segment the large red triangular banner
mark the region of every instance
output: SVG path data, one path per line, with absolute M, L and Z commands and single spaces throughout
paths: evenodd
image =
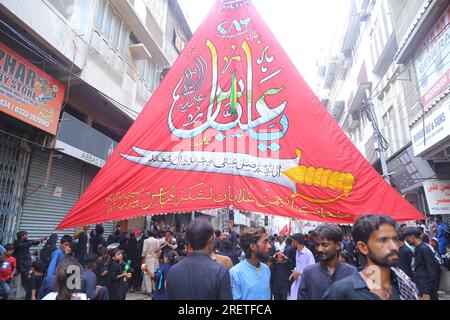
M 259 15 L 250 1 L 218 1 L 110 158 L 78 202 L 60 224 L 59 229 L 125 219 L 143 215 L 231 207 L 238 209 L 309 220 L 336 222 L 353 222 L 358 215 L 369 213 L 387 214 L 400 221 L 422 219 L 422 215 L 387 184 L 363 157 L 317 99 Z

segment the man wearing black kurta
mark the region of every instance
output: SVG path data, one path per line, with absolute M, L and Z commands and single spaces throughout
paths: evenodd
M 412 264 L 413 279 L 419 291 L 419 296 L 423 299 L 438 300 L 438 291 L 440 276 L 440 266 L 436 260 L 433 252 L 430 247 L 421 240 L 421 233 L 419 229 L 415 227 L 410 227 L 405 232 L 406 241 L 415 248 Z

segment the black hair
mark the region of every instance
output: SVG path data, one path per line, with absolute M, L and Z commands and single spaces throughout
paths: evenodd
M 438 214 L 440 215 L 435 215 L 435 220 L 440 221 L 442 221 L 442 215 Z
M 405 230 L 401 229 L 403 228 L 398 228 L 397 231 L 397 236 L 399 240 L 400 241 L 404 242 L 405 240 Z
M 347 250 L 343 250 L 339 252 L 339 256 L 342 256 L 345 260 L 345 262 L 349 264 L 351 261 L 349 252 Z
M 38 260 L 34 261 L 33 265 L 33 269 L 38 272 L 43 273 L 45 272 L 46 268 L 46 266 L 41 260 L 37 259 Z
M 293 241 L 297 241 L 298 243 L 302 245 L 306 245 L 306 242 L 304 237 L 301 233 L 297 233 L 291 236 L 291 237 Z
M 392 226 L 395 230 L 396 226 L 396 223 L 394 219 L 388 216 L 382 215 L 373 214 L 370 214 L 359 217 L 354 224 L 352 230 L 352 236 L 356 244 L 359 240 L 360 241 L 367 244 L 370 237 L 373 232 L 379 229 L 381 225 L 387 224 Z
M 165 237 L 166 233 L 170 233 L 173 237 L 174 233 L 171 229 L 168 228 L 163 231 Z
M 214 234 L 214 229 L 208 219 L 202 218 L 196 218 L 189 224 L 186 237 L 188 243 L 193 250 L 200 250 L 206 247 L 208 241 Z
M 289 237 L 291 236 L 287 237 L 285 241 L 286 245 L 292 245 L 292 241 L 293 241 L 291 237 Z
M 148 236 L 151 237 L 155 238 L 158 237 L 158 233 L 154 230 L 148 230 L 147 233 Z
M 61 244 L 68 243 L 73 244 L 73 237 L 69 235 L 64 235 L 61 239 Z
M 97 258 L 94 253 L 88 253 L 85 257 L 83 262 L 83 266 L 89 268 L 93 267 L 97 260 Z
M 326 225 L 321 225 L 319 226 L 315 229 L 316 237 L 319 236 L 324 238 L 335 243 L 339 242 L 343 240 L 343 234 L 342 230 L 339 226 L 330 224 L 324 224 Z
M 422 238 L 421 237 L 421 233 L 419 229 L 420 228 L 414 227 L 409 227 L 405 229 L 404 234 L 405 237 L 410 236 L 412 236 L 418 239 Z
M 7 243 L 4 247 L 5 251 L 10 251 L 14 250 L 14 245 L 10 243 L 8 245 Z
M 240 238 L 240 245 L 245 254 L 246 259 L 251 257 L 251 250 L 250 245 L 255 243 L 258 242 L 261 237 L 266 234 L 264 229 L 259 228 L 261 229 L 251 228 L 247 228 L 242 234 Z
M 217 236 L 217 238 L 221 236 L 221 231 L 219 230 L 215 230 L 215 233 L 214 231 L 216 238 Z
M 16 235 L 17 239 L 18 240 L 19 240 L 25 235 L 29 233 L 26 231 L 19 231 L 19 233 L 18 231 Z
M 113 258 L 117 253 L 121 251 L 119 248 L 112 248 L 114 249 L 110 249 L 109 252 L 108 251 L 110 257 Z
M 308 231 L 308 234 L 312 236 L 313 237 L 317 236 L 316 235 L 316 230 L 312 230 Z
M 97 224 L 95 227 L 96 236 L 97 235 L 102 235 L 104 232 L 104 228 L 102 224 Z
M 97 249 L 98 257 L 100 257 L 106 254 L 107 252 L 107 248 L 106 248 L 102 246 L 103 247 L 100 247 Z
M 424 228 L 421 226 L 416 227 L 418 228 L 422 235 L 423 232 L 424 234 Z
M 167 257 L 169 265 L 173 265 L 177 262 L 178 256 L 177 252 L 172 250 L 167 252 L 166 252 L 164 256 Z
M 229 239 L 223 239 L 220 241 L 220 245 L 226 250 L 228 250 L 232 249 L 232 241 Z

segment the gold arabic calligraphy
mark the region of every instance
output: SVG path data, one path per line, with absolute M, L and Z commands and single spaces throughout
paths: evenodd
M 215 203 L 227 205 L 231 204 L 250 203 L 255 205 L 259 208 L 287 208 L 294 212 L 304 216 L 311 215 L 315 215 L 324 219 L 331 218 L 348 219 L 352 216 L 347 213 L 326 209 L 321 206 L 314 208 L 298 205 L 294 199 L 288 196 L 284 198 L 277 196 L 273 196 L 268 188 L 264 189 L 265 194 L 262 201 L 254 198 L 250 189 L 236 189 L 229 185 L 220 187 L 209 186 L 202 182 L 186 188 L 178 189 L 174 186 L 167 189 L 160 187 L 156 193 L 143 188 L 129 192 L 120 192 L 111 194 L 105 199 L 108 204 L 108 213 L 115 213 L 132 209 L 139 209 L 145 211 L 155 208 L 162 209 L 169 205 L 177 207 L 188 201 L 202 201 L 209 200 Z

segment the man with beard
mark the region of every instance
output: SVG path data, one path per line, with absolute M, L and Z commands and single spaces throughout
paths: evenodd
M 356 272 L 356 268 L 345 263 L 338 263 L 338 253 L 343 237 L 343 233 L 340 227 L 335 225 L 326 224 L 318 227 L 315 231 L 315 249 L 319 262 L 309 266 L 304 269 L 297 297 L 298 300 L 320 300 L 326 291 L 333 283 L 346 277 Z
M 364 268 L 359 272 L 355 272 L 350 276 L 334 283 L 326 292 L 323 299 L 328 300 L 418 300 L 418 292 L 416 286 L 405 273 L 395 266 L 399 263 L 399 254 L 398 239 L 396 229 L 396 223 L 392 218 L 382 215 L 369 214 L 358 218 L 353 226 L 352 234 L 359 252 L 365 256 L 367 262 Z
M 438 300 L 438 291 L 440 275 L 440 267 L 431 248 L 421 239 L 421 231 L 416 227 L 410 227 L 405 230 L 405 238 L 408 243 L 415 248 L 412 263 L 412 268 L 413 278 L 419 292 L 419 295 L 422 300 Z
M 271 275 L 269 267 L 261 261 L 267 259 L 269 251 L 269 239 L 264 229 L 247 228 L 240 236 L 240 245 L 245 254 L 245 259 L 233 267 L 230 272 L 232 283 L 233 300 L 271 300 L 271 292 L 270 283 Z

